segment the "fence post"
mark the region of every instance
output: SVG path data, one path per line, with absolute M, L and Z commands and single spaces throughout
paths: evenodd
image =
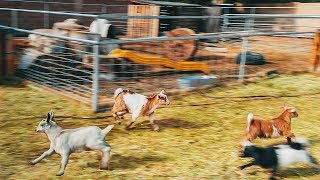
M 44 13 L 44 19 L 43 20 L 44 24 L 44 28 L 49 28 L 49 14 L 48 13 Z M 50 9 L 49 8 L 49 4 L 44 3 L 44 11 L 49 11 Z
M 11 26 L 15 28 L 18 28 L 18 16 L 17 18 L 18 14 L 17 16 L 17 11 L 13 10 L 12 12 L 11 10 Z
M 93 73 L 92 90 L 92 108 L 96 113 L 99 109 L 99 64 L 100 66 L 99 57 L 99 44 L 95 44 L 93 46 Z M 95 39 L 97 43 L 99 43 L 100 39 L 100 37 L 98 36 L 94 36 L 96 37 Z M 98 22 L 97 25 L 98 27 Z
M 229 8 L 225 8 L 224 10 L 223 8 L 223 17 L 224 15 L 223 19 L 222 32 L 226 31 L 227 27 L 228 27 L 229 19 L 227 16 L 228 16 L 229 12 Z
M 239 69 L 239 76 L 238 80 L 239 82 L 243 82 L 245 74 L 245 69 L 246 57 L 246 53 L 248 50 L 248 39 L 247 37 L 243 37 L 243 39 L 241 47 L 241 59 Z M 243 28 L 247 31 L 250 30 L 252 21 L 253 21 L 253 18 L 248 17 L 250 18 L 246 18 L 245 23 L 245 28 Z M 246 32 L 247 34 L 249 33 L 247 32 Z

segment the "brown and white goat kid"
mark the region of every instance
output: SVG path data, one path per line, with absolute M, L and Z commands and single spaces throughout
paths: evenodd
M 121 124 L 120 116 L 122 120 L 123 119 L 123 115 L 127 113 L 133 114 L 132 115 L 131 123 L 125 128 L 129 129 L 130 127 L 135 121 L 139 116 L 149 116 L 150 123 L 152 127 L 152 129 L 156 131 L 160 129 L 159 128 L 154 122 L 154 115 L 155 111 L 159 105 L 163 102 L 167 105 L 171 104 L 170 103 L 170 102 L 164 90 L 163 90 L 158 94 L 148 97 L 141 94 L 139 94 L 129 90 L 124 90 L 121 88 L 119 88 L 115 90 L 114 95 L 115 102 L 113 107 L 111 111 L 113 116 L 118 123 Z
M 101 129 L 96 126 L 90 126 L 74 129 L 64 129 L 56 124 L 56 123 L 53 119 L 53 111 L 50 111 L 48 114 L 46 119 L 41 120 L 35 132 L 44 132 L 47 136 L 51 142 L 49 150 L 43 153 L 42 155 L 30 162 L 33 165 L 37 164 L 44 158 L 51 155 L 55 152 L 61 155 L 62 158 L 59 172 L 55 175 L 59 176 L 63 175 L 71 153 L 76 153 L 84 151 L 98 150 L 102 152 L 103 156 L 100 162 L 100 169 L 108 169 L 110 158 L 110 154 L 111 148 L 105 140 L 104 141 L 105 137 L 108 133 L 115 125 L 108 125 L 105 129 Z
M 247 125 L 246 130 L 245 139 L 251 142 L 252 141 L 258 137 L 263 138 L 269 138 L 283 136 L 287 137 L 287 141 L 289 145 L 291 142 L 291 138 L 295 136 L 291 131 L 291 119 L 297 117 L 298 117 L 298 115 L 297 110 L 293 107 L 288 106 L 284 106 L 284 109 L 282 113 L 276 118 L 269 120 L 263 120 L 254 118 L 253 114 L 252 113 L 248 114 L 247 121 Z

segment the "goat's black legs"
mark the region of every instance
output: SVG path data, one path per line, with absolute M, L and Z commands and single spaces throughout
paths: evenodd
M 320 165 L 319 164 L 315 158 L 313 156 L 309 155 L 310 160 L 311 158 L 311 163 L 312 163 L 316 165 Z
M 276 165 L 275 167 L 274 165 L 272 168 L 272 174 L 269 179 L 272 180 L 277 180 L 277 178 L 275 177 L 277 169 Z

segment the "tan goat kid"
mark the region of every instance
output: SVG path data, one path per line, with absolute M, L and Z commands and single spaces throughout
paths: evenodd
M 269 120 L 263 120 L 255 118 L 254 117 L 252 113 L 249 114 L 247 118 L 247 125 L 245 137 L 246 140 L 252 141 L 258 137 L 263 138 L 269 138 L 283 136 L 287 137 L 287 141 L 290 145 L 291 141 L 291 138 L 295 136 L 291 131 L 291 119 L 299 116 L 295 108 L 293 107 L 288 106 L 284 106 L 284 109 L 282 113 L 276 118 Z
M 115 102 L 113 107 L 111 111 L 113 116 L 118 123 L 121 124 L 121 122 L 120 118 L 123 119 L 123 115 L 127 113 L 128 113 L 132 114 L 132 118 L 131 123 L 125 128 L 129 129 L 130 127 L 135 121 L 139 116 L 149 116 L 150 123 L 152 127 L 152 129 L 156 131 L 159 130 L 159 126 L 154 123 L 154 115 L 155 111 L 159 105 L 163 102 L 167 105 L 171 104 L 170 103 L 170 102 L 164 90 L 163 90 L 158 94 L 148 97 L 141 94 L 139 94 L 129 90 L 124 90 L 121 88 L 119 88 L 115 90 L 114 96 Z

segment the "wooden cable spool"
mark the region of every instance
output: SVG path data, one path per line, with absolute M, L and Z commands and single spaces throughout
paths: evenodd
M 185 61 L 189 59 L 195 55 L 197 48 L 197 40 L 179 40 L 165 41 L 163 44 L 164 49 L 165 49 L 164 53 L 167 58 L 178 61 Z M 196 33 L 192 30 L 187 28 L 179 28 L 177 29 L 172 30 L 166 34 L 167 37 L 173 37 L 190 36 Z

